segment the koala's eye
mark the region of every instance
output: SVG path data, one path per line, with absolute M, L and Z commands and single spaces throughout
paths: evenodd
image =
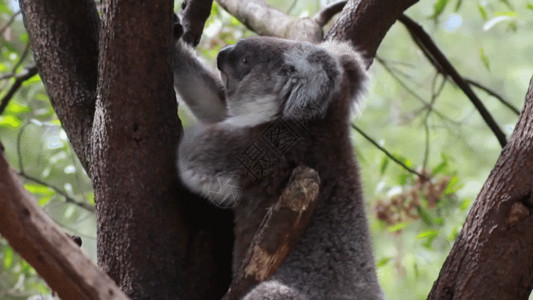
M 241 62 L 245 65 L 247 65 L 249 61 L 249 60 L 248 56 L 244 56 L 243 58 L 242 56 Z

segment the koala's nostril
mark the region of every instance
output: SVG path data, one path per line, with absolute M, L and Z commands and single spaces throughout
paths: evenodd
M 217 67 L 220 71 L 222 66 L 222 65 L 226 60 L 227 62 L 227 56 L 234 46 L 232 44 L 231 46 L 227 46 L 222 49 L 218 54 L 217 59 Z

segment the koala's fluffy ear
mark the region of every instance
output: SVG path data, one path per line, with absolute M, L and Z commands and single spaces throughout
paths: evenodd
M 284 84 L 282 92 L 284 103 L 282 111 L 282 117 L 296 119 L 303 118 L 308 119 L 323 116 L 327 110 L 333 94 L 338 87 L 338 79 L 340 75 L 340 67 L 336 59 L 323 48 L 310 44 L 300 44 L 284 52 L 285 73 L 288 75 Z
M 367 70 L 366 70 L 364 61 L 360 53 L 354 50 L 354 48 L 347 42 L 331 41 L 327 41 L 319 45 L 336 57 L 342 69 L 342 73 L 344 87 L 347 91 L 349 97 L 352 102 L 357 102 L 366 90 L 366 82 L 368 81 L 369 77 Z

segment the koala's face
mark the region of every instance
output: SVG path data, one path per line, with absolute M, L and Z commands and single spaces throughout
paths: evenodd
M 338 76 L 340 72 L 336 58 L 322 47 L 308 43 L 292 41 L 269 37 L 256 37 L 241 40 L 234 45 L 222 49 L 217 58 L 217 66 L 221 73 L 221 78 L 224 83 L 229 116 L 258 115 L 270 120 L 274 117 L 298 117 L 298 115 L 322 115 L 335 88 Z
M 281 39 L 261 37 L 262 38 L 250 38 L 241 40 L 234 45 L 226 47 L 219 52 L 217 59 L 217 66 L 221 73 L 221 77 L 224 84 L 227 96 L 229 101 L 249 100 L 250 96 L 261 96 L 274 95 L 278 93 L 288 75 L 289 70 L 284 61 L 283 53 L 285 53 L 290 46 L 295 47 L 293 43 Z

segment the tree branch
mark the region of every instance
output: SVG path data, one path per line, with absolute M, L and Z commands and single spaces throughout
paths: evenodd
M 404 11 L 418 1 L 416 0 L 403 0 L 391 1 L 369 0 L 365 1 L 357 0 L 349 0 L 343 10 L 341 14 L 326 36 L 327 40 L 335 39 L 340 40 L 347 40 L 352 42 L 356 49 L 363 53 L 366 60 L 367 68 L 371 65 L 379 45 L 390 28 Z
M 3 113 L 9 102 L 17 91 L 22 86 L 23 82 L 29 79 L 34 76 L 37 72 L 37 67 L 33 66 L 27 69 L 23 72 L 14 76 L 15 80 L 15 81 L 8 91 L 0 101 L 0 115 Z
M 28 33 L 36 64 L 55 111 L 62 124 L 77 155 L 86 171 L 90 174 L 89 162 L 91 153 L 89 140 L 92 128 L 96 95 L 98 48 L 98 39 L 100 24 L 95 2 L 91 0 L 72 1 L 68 0 L 20 0 L 20 5 L 26 29 Z
M 13 23 L 16 18 L 21 12 L 20 10 L 12 14 L 8 21 L 0 28 L 0 35 L 4 35 L 3 34 L 8 27 Z
M 503 149 L 494 168 L 489 176 L 469 213 L 462 230 L 454 244 L 434 285 L 428 299 L 527 299 L 530 294 L 533 283 L 533 229 L 532 209 L 533 205 L 533 175 L 531 171 L 533 167 L 533 80 L 531 80 L 526 98 L 526 103 L 508 143 Z
M 9 166 L 3 152 L 3 147 L 0 143 L 0 232 L 8 241 L 13 249 L 32 265 L 39 274 L 56 293 L 63 299 L 129 299 L 123 293 L 105 273 L 99 270 L 79 248 L 42 210 L 23 187 L 16 174 Z
M 314 209 L 319 192 L 320 179 L 316 171 L 308 167 L 300 166 L 293 170 L 287 186 L 278 200 L 268 211 L 254 236 L 247 253 L 228 291 L 223 299 L 228 300 L 239 300 L 255 285 L 271 276 L 278 268 L 299 240 L 307 225 Z
M 340 1 L 332 3 L 328 5 L 323 8 L 312 17 L 312 20 L 318 24 L 318 26 L 322 27 L 326 25 L 333 17 L 335 15 L 341 11 L 346 4 L 347 1 L 342 0 L 344 1 Z
M 478 82 L 468 78 L 464 78 L 467 83 L 481 90 L 500 101 L 502 104 L 508 108 L 517 115 L 521 114 L 520 113 L 520 110 L 513 105 L 513 104 L 506 100 L 500 95 L 496 92 L 488 87 Z
M 393 155 L 386 149 L 369 136 L 357 126 L 353 124 L 352 123 L 352 128 L 355 130 L 371 143 L 381 151 L 388 157 L 400 166 L 410 173 L 414 174 L 425 180 L 429 180 L 430 179 L 426 176 L 409 167 Z
M 182 4 L 182 10 L 180 14 L 181 18 L 181 23 L 184 31 L 181 37 L 185 42 L 195 47 L 199 43 L 203 30 L 205 23 L 211 12 L 212 0 L 185 0 Z
M 86 210 L 92 213 L 96 212 L 93 206 L 83 202 L 77 200 L 69 196 L 66 192 L 59 188 L 55 186 L 45 182 L 35 177 L 28 175 L 22 171 L 17 173 L 19 176 L 33 182 L 51 189 L 64 198 L 67 203 L 70 203 Z
M 260 35 L 273 36 L 290 39 L 314 42 L 320 42 L 322 39 L 322 30 L 320 26 L 311 19 L 307 18 L 300 19 L 292 17 L 277 9 L 270 7 L 262 0 L 216 0 L 219 5 L 242 22 L 246 27 Z
M 428 34 L 424 31 L 422 27 L 405 15 L 402 15 L 399 20 L 407 29 L 415 42 L 438 71 L 448 76 L 450 76 L 457 86 L 462 90 L 479 112 L 485 122 L 493 132 L 502 147 L 504 147 L 506 143 L 506 137 L 505 135 L 490 113 L 468 84 L 439 49 Z

